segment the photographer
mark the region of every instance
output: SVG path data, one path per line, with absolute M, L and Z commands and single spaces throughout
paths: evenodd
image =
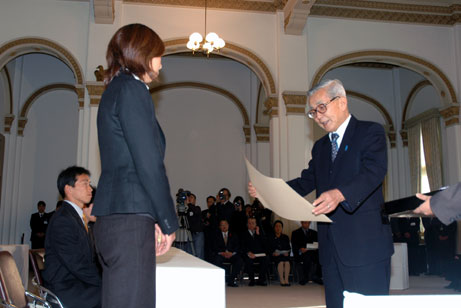
M 201 208 L 196 205 L 196 197 L 193 193 L 189 193 L 187 198 L 187 202 L 188 207 L 187 212 L 187 216 L 189 223 L 189 229 L 192 235 L 193 242 L 195 250 L 195 256 L 203 260 L 204 260 L 204 243 L 205 241 L 204 236 L 202 219 L 201 214 Z
M 243 210 L 244 201 L 243 197 L 239 196 L 237 196 L 234 200 L 234 211 L 232 214 L 230 224 L 230 231 L 236 234 L 240 235 L 247 230 L 247 225 L 246 227 L 247 219 L 247 218 L 244 211 Z
M 217 198 L 216 196 L 217 201 L 217 205 L 218 221 L 225 220 L 229 222 L 230 222 L 232 217 L 232 213 L 234 212 L 234 206 L 229 200 L 231 196 L 231 195 L 230 191 L 226 188 L 222 188 L 218 193 Z

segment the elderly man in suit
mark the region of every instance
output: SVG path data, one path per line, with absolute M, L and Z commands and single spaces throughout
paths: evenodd
M 236 287 L 238 286 L 235 281 L 235 279 L 242 268 L 243 262 L 239 254 L 239 240 L 236 234 L 229 232 L 229 223 L 225 220 L 221 220 L 219 226 L 219 231 L 215 233 L 215 236 L 213 240 L 213 246 L 214 264 L 226 270 L 226 276 L 228 276 L 227 285 L 231 287 Z M 228 272 L 229 270 L 222 265 L 226 262 L 227 263 L 231 263 L 232 266 L 230 276 Z
M 45 285 L 58 296 L 66 308 L 97 308 L 101 306 L 101 278 L 95 262 L 93 246 L 88 235 L 88 222 L 90 217 L 85 216 L 83 209 L 85 204 L 89 203 L 92 197 L 92 189 L 90 185 L 89 171 L 81 167 L 74 166 L 66 169 L 59 174 L 57 182 L 59 191 L 64 200 L 63 205 L 53 216 L 50 222 L 45 243 L 45 267 L 43 274 Z
M 308 92 L 309 117 L 328 133 L 316 142 L 312 150 L 312 156 L 307 169 L 303 170 L 300 177 L 287 182 L 291 187 L 303 197 L 315 189 L 318 198 L 313 202 L 315 215 L 327 214 L 333 223 L 318 223 L 319 252 L 325 286 L 327 308 L 343 307 L 343 290 L 370 295 L 383 295 L 389 293 L 390 273 L 390 258 L 393 253 L 392 237 L 388 219 L 380 215 L 383 204 L 382 184 L 387 170 L 387 154 L 385 134 L 382 126 L 376 123 L 358 120 L 349 113 L 345 90 L 340 80 L 325 80 Z M 257 196 L 256 190 L 250 185 L 250 194 Z

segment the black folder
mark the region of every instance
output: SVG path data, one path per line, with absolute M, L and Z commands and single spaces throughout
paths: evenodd
M 392 218 L 415 217 L 426 217 L 422 214 L 417 214 L 412 211 L 424 202 L 419 199 L 414 195 L 414 196 L 407 197 L 391 201 L 385 202 L 384 207 L 384 213 Z M 449 187 L 442 187 L 442 188 L 423 194 L 426 195 L 431 196 Z

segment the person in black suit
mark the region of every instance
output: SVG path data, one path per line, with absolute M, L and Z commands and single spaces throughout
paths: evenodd
M 230 191 L 226 188 L 222 188 L 218 193 L 216 197 L 217 201 L 216 206 L 217 204 L 217 208 L 218 220 L 220 221 L 224 219 L 229 222 L 231 221 L 232 217 L 232 215 L 235 209 L 234 206 L 230 200 L 231 195 Z
M 45 212 L 46 207 L 46 203 L 43 201 L 38 201 L 37 206 L 38 212 L 31 215 L 30 221 L 31 235 L 31 239 L 30 237 L 32 249 L 44 248 L 45 240 L 46 233 L 50 217 L 52 217 Z
M 317 199 L 312 203 L 315 207 L 313 215 L 326 214 L 334 223 L 318 223 L 319 256 L 322 267 L 327 308 L 343 307 L 343 291 L 357 292 L 366 295 L 385 295 L 389 293 L 390 275 L 390 259 L 393 252 L 392 237 L 388 218 L 382 215 L 383 198 L 382 183 L 387 171 L 387 154 L 386 137 L 382 125 L 372 122 L 358 120 L 349 113 L 346 93 L 340 80 L 325 80 L 308 92 L 309 117 L 328 133 L 313 145 L 312 156 L 307 169 L 303 170 L 300 177 L 286 183 L 303 197 L 316 189 Z M 257 192 L 250 186 L 250 195 L 257 197 Z
M 243 262 L 239 254 L 239 240 L 237 234 L 229 231 L 229 223 L 225 220 L 221 220 L 220 223 L 218 232 L 215 232 L 213 243 L 214 264 L 219 267 L 223 268 L 226 272 L 226 276 L 228 276 L 227 285 L 231 287 L 236 287 L 238 286 L 235 281 L 235 279 L 240 272 Z M 229 269 L 223 265 L 224 262 L 232 264 L 230 276 L 229 273 Z
M 179 226 L 164 164 L 165 139 L 155 115 L 154 106 L 147 84 L 156 79 L 161 68 L 161 56 L 164 51 L 164 43 L 152 29 L 140 24 L 129 24 L 119 29 L 109 42 L 106 57 L 108 65 L 105 78 L 106 88 L 101 98 L 97 117 L 98 137 L 102 170 L 94 203 L 93 211 L 97 219 L 94 228 L 95 241 L 103 271 L 102 307 L 155 307 L 155 256 L 163 254 L 170 248 L 175 238 L 175 232 Z
M 101 278 L 94 260 L 94 251 L 87 230 L 88 219 L 83 212 L 84 205 L 90 201 L 92 196 L 92 189 L 90 185 L 90 172 L 82 167 L 73 166 L 66 169 L 59 174 L 57 182 L 59 191 L 64 200 L 60 209 L 53 215 L 49 225 L 45 243 L 45 267 L 42 274 L 44 279 L 45 286 L 57 295 L 66 308 L 79 308 L 83 307 L 92 308 L 101 307 Z
M 273 230 L 274 228 L 273 234 L 270 239 L 270 248 L 271 258 L 277 268 L 279 279 L 281 286 L 290 286 L 289 279 L 290 267 L 290 254 L 291 250 L 290 241 L 287 235 L 282 233 L 283 229 L 283 223 L 279 220 L 275 220 Z
M 255 286 L 255 279 L 254 264 L 259 262 L 259 278 L 257 284 L 263 286 L 267 286 L 266 279 L 269 260 L 267 253 L 267 247 L 266 238 L 261 235 L 259 226 L 257 226 L 255 218 L 251 217 L 247 219 L 247 232 L 244 233 L 241 240 L 241 249 L 245 266 L 245 270 L 248 274 L 250 279 L 249 286 Z
M 202 220 L 204 228 L 205 242 L 205 248 L 204 246 L 205 254 L 205 260 L 213 264 L 214 259 L 212 253 L 212 248 L 214 236 L 218 229 L 217 207 L 215 201 L 216 203 L 216 198 L 212 196 L 208 196 L 206 200 L 207 204 L 207 209 L 202 211 Z
M 292 243 L 293 253 L 296 262 L 301 263 L 302 261 L 302 271 L 303 273 L 302 278 L 299 283 L 303 285 L 310 281 L 315 282 L 319 284 L 323 284 L 321 277 L 321 270 L 320 266 L 319 261 L 318 249 L 314 248 L 307 248 L 307 244 L 312 244 L 318 241 L 317 231 L 308 228 L 310 227 L 310 221 L 301 221 L 301 227 L 292 232 L 291 243 Z

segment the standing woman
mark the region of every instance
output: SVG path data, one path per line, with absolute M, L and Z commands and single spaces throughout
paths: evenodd
M 147 84 L 156 79 L 161 68 L 161 57 L 164 51 L 164 44 L 158 35 L 151 29 L 141 24 L 130 24 L 119 29 L 114 35 L 109 43 L 106 58 L 108 66 L 105 78 L 106 89 L 101 98 L 97 119 L 99 145 L 102 171 L 94 204 L 93 215 L 97 216 L 94 232 L 96 245 L 103 270 L 102 293 L 102 307 L 155 307 L 155 257 L 164 253 L 171 247 L 178 224 L 164 164 L 165 141 L 164 136 L 155 116 L 154 105 Z

